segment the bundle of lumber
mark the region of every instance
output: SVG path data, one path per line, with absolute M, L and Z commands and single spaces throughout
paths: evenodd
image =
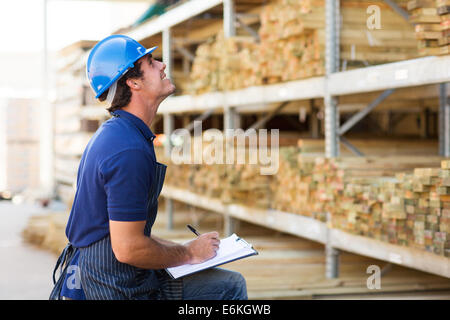
M 191 190 L 191 185 L 193 173 L 193 165 L 181 164 L 174 164 L 168 159 L 164 159 L 160 162 L 162 162 L 169 165 L 166 171 L 165 182 L 166 183 L 175 187 Z
M 48 250 L 56 254 L 60 254 L 63 248 L 67 245 L 68 241 L 65 235 L 65 229 L 69 214 L 65 212 L 55 212 L 50 214 L 31 216 L 22 232 L 22 236 L 24 240 L 43 249 Z
M 257 51 L 257 45 L 254 39 L 250 37 L 237 37 L 225 38 L 221 32 L 204 43 L 198 46 L 190 75 L 190 82 L 186 87 L 189 94 L 201 94 L 206 92 L 231 90 L 261 84 L 261 78 L 259 74 Z
M 250 37 L 237 36 L 226 39 L 221 33 L 198 46 L 192 68 L 190 85 L 187 94 L 197 94 L 220 90 L 232 90 L 255 85 L 276 83 L 323 75 L 325 71 L 324 57 L 325 53 L 325 0 L 273 0 L 263 7 L 260 13 L 259 43 Z M 349 67 L 353 64 L 376 64 L 418 57 L 417 44 L 413 26 L 403 19 L 382 1 L 342 0 L 340 10 L 342 18 L 340 37 L 340 56 Z M 370 17 L 367 12 L 368 6 L 377 6 L 383 19 L 379 28 L 369 28 L 367 22 Z M 399 5 L 403 6 L 403 2 L 399 0 Z
M 168 165 L 165 182 L 169 185 L 176 187 L 185 189 L 206 196 L 220 199 L 225 203 L 242 203 L 246 205 L 261 208 L 269 208 L 271 202 L 270 191 L 271 175 L 261 175 L 261 166 L 248 161 L 249 157 L 249 153 L 248 149 L 242 150 L 236 146 L 232 149 L 234 153 L 234 159 L 229 165 L 224 151 L 223 158 L 217 162 L 208 163 L 206 158 L 201 159 L 202 164 L 190 163 L 183 163 L 177 164 L 171 158 L 161 158 L 160 160 Z M 245 155 L 245 159 L 238 159 L 238 154 Z M 203 144 L 203 150 L 207 150 L 208 143 Z M 192 149 L 194 149 L 195 143 L 192 143 Z M 193 156 L 190 160 L 195 160 Z
M 342 0 L 340 4 L 341 23 L 340 28 L 340 58 L 349 61 L 362 61 L 374 64 L 413 58 L 417 56 L 416 41 L 414 37 L 414 29 L 408 22 L 401 18 L 384 1 Z M 281 0 L 273 2 L 265 7 L 261 14 L 261 47 L 269 46 L 269 50 L 278 44 L 284 51 L 277 51 L 270 57 L 266 57 L 268 61 L 282 59 L 287 60 L 286 67 L 306 69 L 305 74 L 293 75 L 293 79 L 302 78 L 309 75 L 321 75 L 324 71 L 323 67 L 325 48 L 325 0 Z M 376 24 L 376 18 L 371 25 L 372 18 L 367 9 L 374 6 L 378 9 L 381 17 L 380 25 Z M 396 1 L 400 7 L 404 6 L 404 1 Z M 295 61 L 294 56 L 300 61 Z
M 273 181 L 273 201 L 271 206 L 275 209 L 309 216 L 326 222 L 326 212 L 331 213 L 331 226 L 356 234 L 395 244 L 419 248 L 441 255 L 450 256 L 450 240 L 448 236 L 449 224 L 449 190 L 450 161 L 442 161 L 442 170 L 437 167 L 441 157 L 419 157 L 412 159 L 408 157 L 381 158 L 377 157 L 361 158 L 344 158 L 328 159 L 320 157 L 313 158 L 299 153 L 295 162 L 295 149 L 281 153 L 280 169 Z
M 448 194 L 447 181 L 443 177 L 449 175 L 449 170 L 444 168 L 449 164 L 449 161 L 442 161 L 442 169 L 436 168 L 417 168 L 412 171 L 401 172 L 389 177 L 356 178 L 352 177 L 347 178 L 342 193 L 336 200 L 335 211 L 331 211 L 333 227 L 343 229 L 349 232 L 374 238 L 391 243 L 423 249 L 441 255 L 450 256 L 450 244 L 448 236 L 449 223 L 448 216 Z
M 418 40 L 419 55 L 442 55 L 450 53 L 450 0 L 412 0 L 408 2 L 408 9 L 410 13 L 410 21 L 416 24 L 415 26 L 416 36 Z
M 321 75 L 324 75 L 324 51 L 319 40 L 319 35 L 316 29 L 308 29 L 303 20 L 304 16 L 312 11 L 311 6 L 312 1 L 276 1 L 264 7 L 260 15 L 261 23 L 259 34 L 261 41 L 258 50 L 259 50 L 260 68 L 264 83 L 273 83 L 298 79 Z
M 226 185 L 227 176 L 229 171 L 228 166 L 221 164 L 216 164 L 212 165 L 195 165 L 191 166 L 191 182 L 189 188 L 191 191 L 206 195 L 206 196 L 216 198 L 220 198 L 223 192 Z
M 270 191 L 270 183 L 273 177 L 269 175 L 261 175 L 259 165 L 243 164 L 226 165 L 227 171 L 226 179 L 222 185 L 223 191 L 221 197 L 222 202 L 227 203 L 240 203 L 252 207 L 267 209 L 271 206 L 272 197 Z
M 323 207 L 323 202 L 317 201 L 319 194 L 317 176 L 313 175 L 316 157 L 312 155 L 299 155 L 298 149 L 292 147 L 290 148 L 284 148 L 280 150 L 280 162 L 278 174 L 273 177 L 271 186 L 272 198 L 271 208 L 281 211 L 293 213 L 308 216 L 322 221 L 326 220 L 326 211 Z
M 439 254 L 449 256 L 450 182 L 450 160 L 443 161 L 442 157 L 410 153 L 414 148 L 406 143 L 386 143 L 386 147 L 388 153 L 397 151 L 398 155 L 387 157 L 385 153 L 365 157 L 344 156 L 339 158 L 325 158 L 318 148 L 323 148 L 323 143 L 313 139 L 300 139 L 297 146 L 279 148 L 279 168 L 275 175 L 262 175 L 260 164 L 249 164 L 248 157 L 249 150 L 234 149 L 235 153 L 246 154 L 246 164 L 239 164 L 235 161 L 228 165 L 223 158 L 223 164 L 174 164 L 168 159 L 163 160 L 168 166 L 166 180 L 167 184 L 220 200 L 224 203 L 235 203 L 262 209 L 272 209 L 307 216 L 324 222 L 328 221 L 332 227 L 359 235 L 373 238 L 394 244 L 418 248 Z M 381 141 L 366 140 L 365 152 L 371 154 L 371 148 L 375 154 L 379 151 Z M 332 220 L 327 220 L 328 213 Z

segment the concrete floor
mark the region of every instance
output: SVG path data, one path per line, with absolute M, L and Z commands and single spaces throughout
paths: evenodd
M 0 300 L 9 300 L 14 299 L 35 300 L 48 299 L 50 293 L 52 289 L 52 274 L 57 258 L 54 254 L 34 247 L 24 242 L 21 237 L 21 233 L 27 222 L 28 216 L 47 213 L 45 210 L 35 205 L 27 204 L 14 204 L 8 201 L 0 201 L 0 215 L 1 219 L 0 226 Z

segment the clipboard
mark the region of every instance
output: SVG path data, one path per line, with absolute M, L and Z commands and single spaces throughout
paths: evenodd
M 236 234 L 232 234 L 229 238 L 222 239 L 216 256 L 204 262 L 197 264 L 187 264 L 175 267 L 165 269 L 171 278 L 176 279 L 204 270 L 225 264 L 259 254 L 257 250 L 254 249 L 252 245 L 242 238 L 237 236 Z

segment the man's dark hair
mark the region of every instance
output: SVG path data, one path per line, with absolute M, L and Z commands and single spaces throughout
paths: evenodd
M 111 105 L 111 106 L 106 109 L 111 113 L 128 105 L 131 99 L 132 94 L 130 89 L 126 82 L 128 78 L 129 79 L 138 79 L 142 78 L 143 74 L 141 67 L 141 62 L 144 60 L 141 60 L 134 63 L 134 67 L 130 69 L 118 80 L 117 85 L 115 96 Z M 99 98 L 100 101 L 105 101 L 107 97 L 109 90 L 107 90 L 101 94 Z M 148 54 L 144 57 L 150 65 L 152 62 L 152 54 Z

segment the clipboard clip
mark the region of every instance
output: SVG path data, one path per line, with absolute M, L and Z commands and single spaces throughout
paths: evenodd
M 249 243 L 240 237 L 237 237 L 235 241 L 238 242 L 236 241 L 241 241 L 247 246 L 251 246 Z

